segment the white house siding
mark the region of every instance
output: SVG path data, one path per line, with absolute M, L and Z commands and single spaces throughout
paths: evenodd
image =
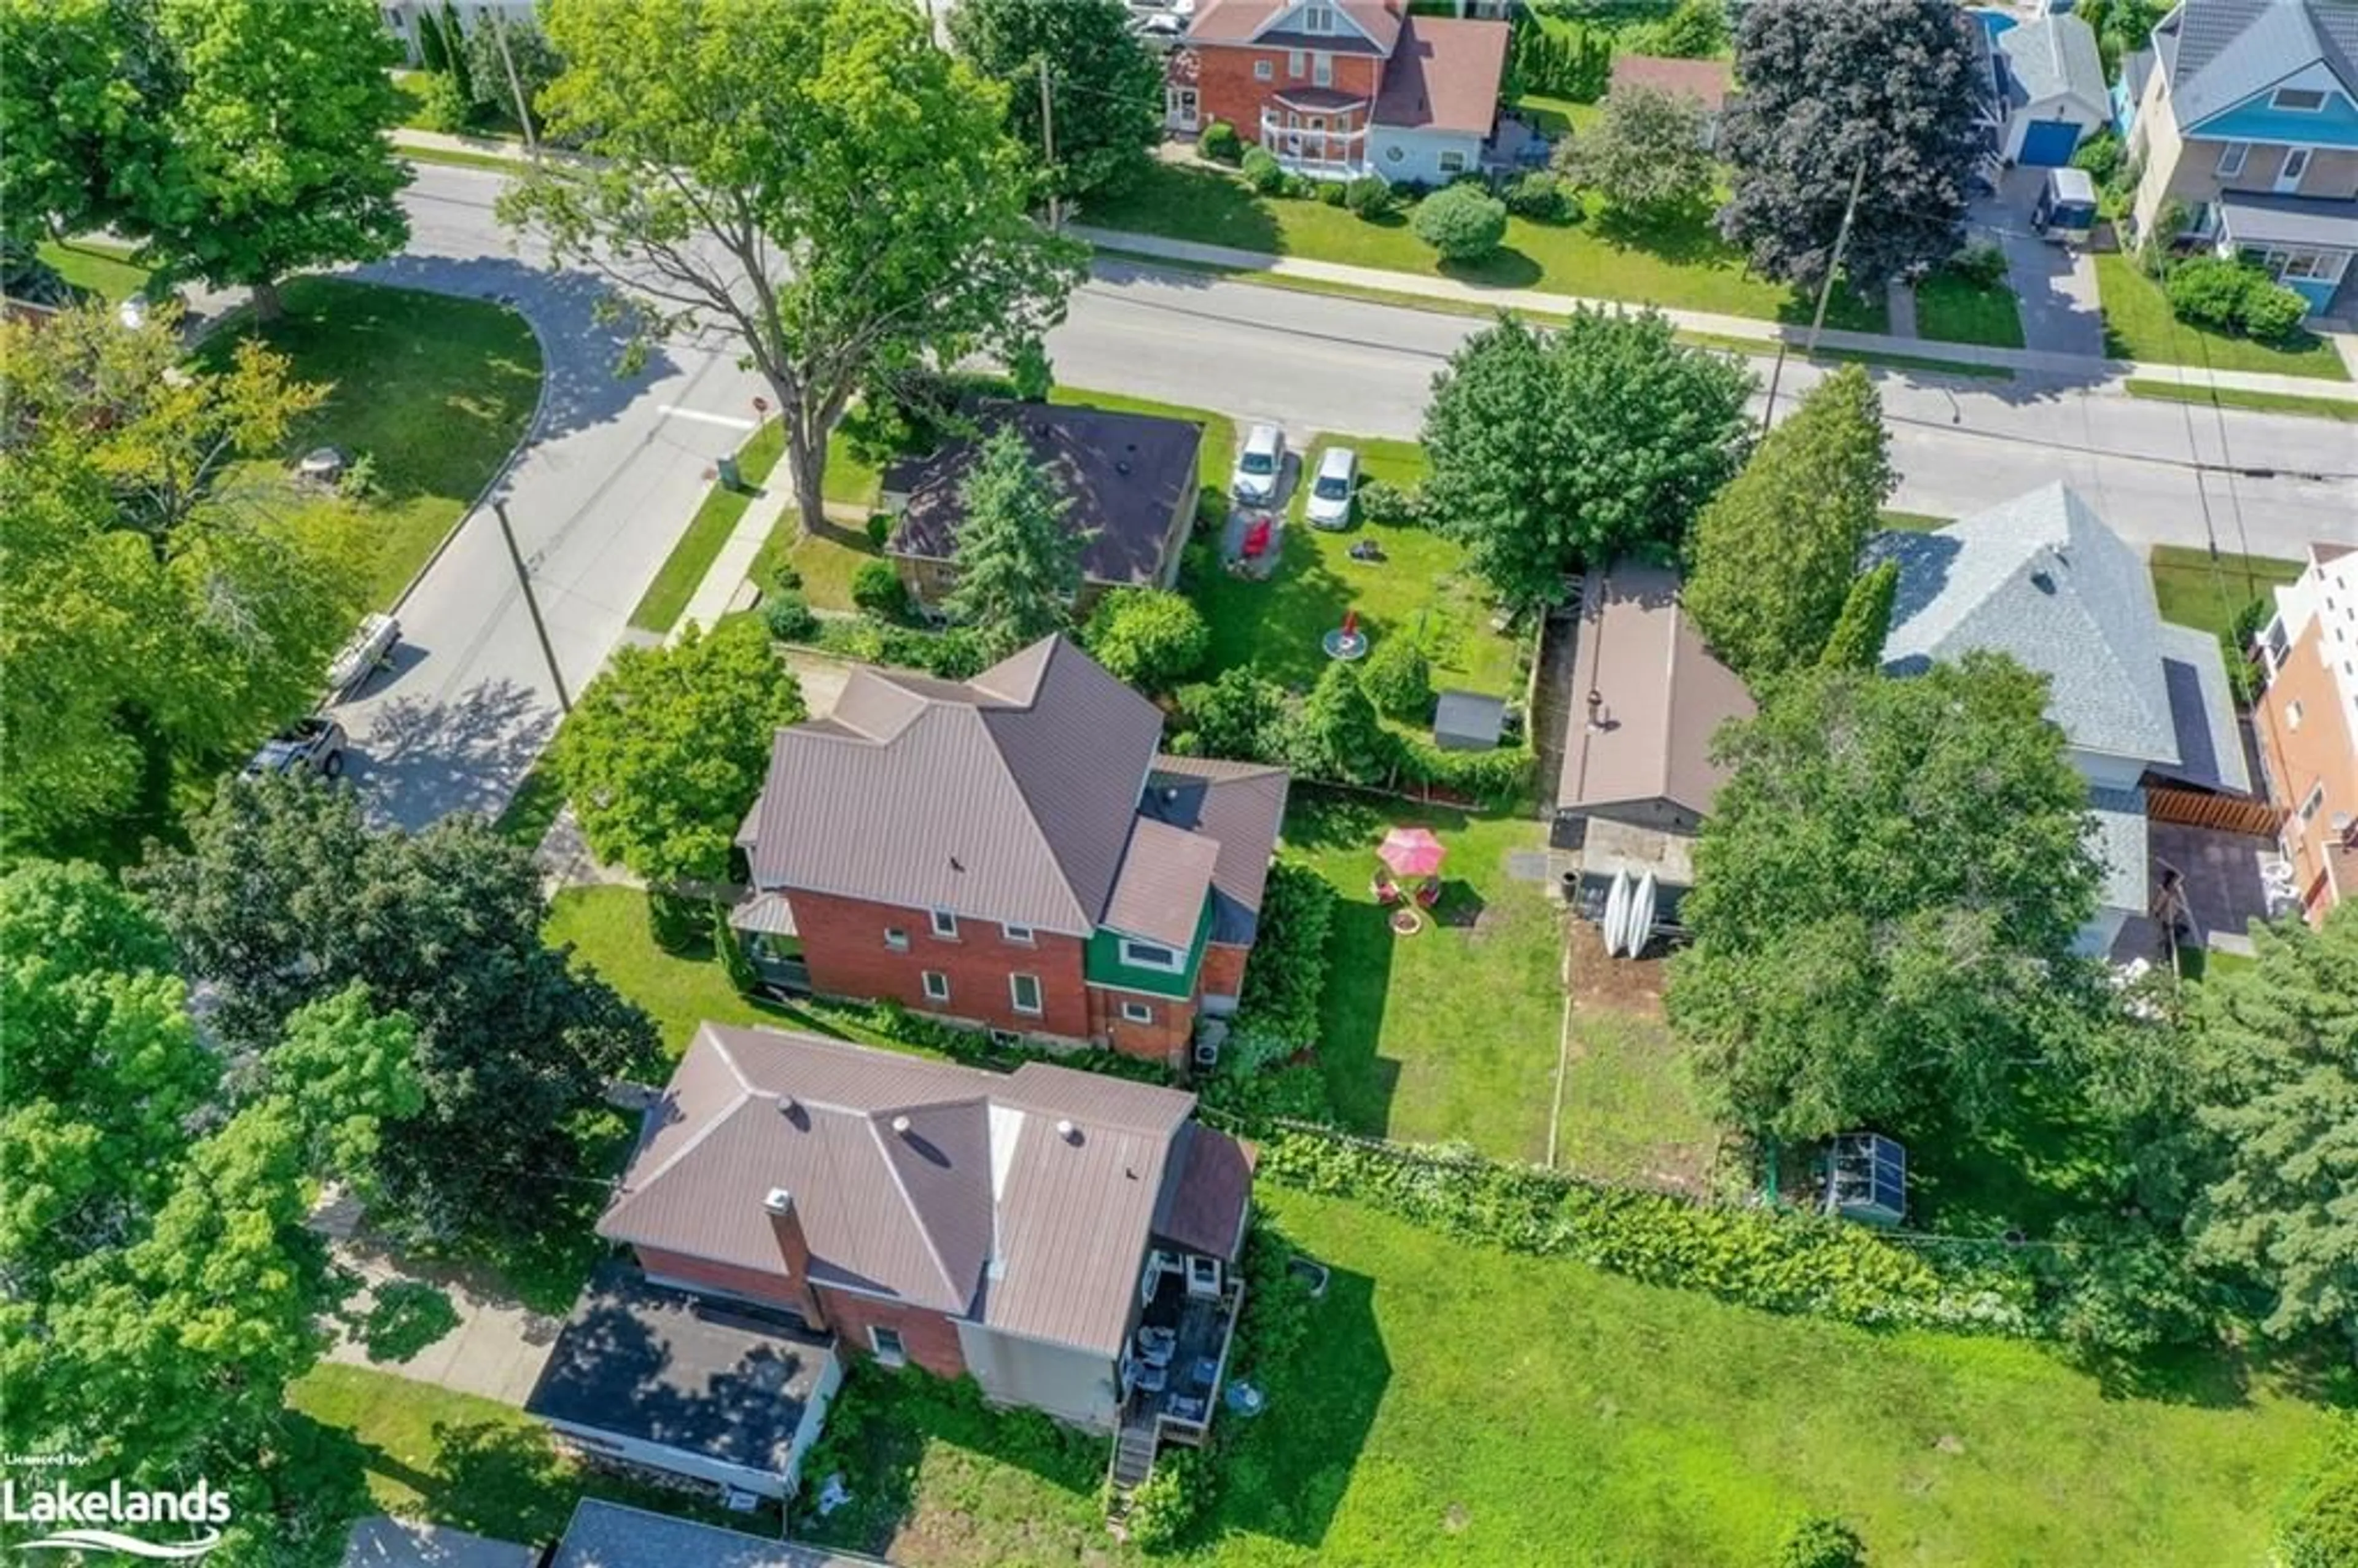
M 1479 170 L 1484 137 L 1471 133 L 1389 127 L 1379 124 L 1372 126 L 1369 136 L 1369 162 L 1373 171 L 1390 183 L 1411 182 L 1436 186 L 1447 183 L 1460 173 Z M 1444 170 L 1441 156 L 1446 151 L 1461 154 L 1464 167 L 1457 170 Z
M 979 1325 L 960 1321 L 957 1325 L 961 1348 L 967 1365 L 989 1398 L 1005 1403 L 1038 1408 L 1061 1420 L 1108 1431 L 1116 1424 L 1119 1404 L 1114 1366 L 1109 1359 L 1086 1350 L 1001 1334 Z

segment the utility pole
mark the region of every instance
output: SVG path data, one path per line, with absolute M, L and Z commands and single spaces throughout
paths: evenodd
M 515 103 L 518 118 L 529 153 L 537 160 L 539 151 L 529 106 L 512 57 L 505 28 L 503 13 L 498 6 L 495 0 L 491 17 L 496 43 Z
M 571 701 L 531 584 L 527 568 L 517 544 L 503 502 L 494 501 L 492 508 L 513 564 L 518 584 L 544 655 L 555 688 L 561 715 L 570 715 Z
M 1054 139 L 1052 87 L 1049 63 L 1044 53 L 1037 60 L 1043 128 L 1044 156 L 1053 183 L 1055 176 L 1055 155 Z M 1053 184 L 1048 198 L 1049 226 L 1053 232 L 1061 229 L 1061 202 L 1054 190 Z
M 1805 356 L 1814 355 L 1830 300 L 1831 291 L 1844 256 L 1860 198 L 1867 162 L 1866 155 L 1863 154 L 1855 172 L 1833 251 L 1819 289 L 1812 323 L 1805 342 Z M 1765 436 L 1770 426 L 1789 344 L 1781 336 L 1764 411 L 1761 430 Z

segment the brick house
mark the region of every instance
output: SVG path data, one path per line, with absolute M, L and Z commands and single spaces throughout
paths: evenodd
M 631 1247 L 649 1285 L 788 1314 L 845 1352 L 978 1381 L 989 1398 L 1100 1430 L 1136 1429 L 1148 1442 L 1201 1442 L 1216 1409 L 1243 1286 L 1238 1271 L 1249 1207 L 1253 1154 L 1247 1145 L 1195 1119 L 1192 1094 L 1033 1062 L 1006 1075 L 793 1033 L 705 1023 L 644 1119 L 640 1141 L 597 1228 L 601 1237 Z
M 1057 1041 L 1086 1042 L 1174 1065 L 1184 1060 L 1198 1015 L 1235 1010 L 1288 790 L 1282 768 L 1161 754 L 1162 712 L 1056 635 L 960 684 L 897 669 L 856 666 L 829 715 L 778 731 L 764 787 L 737 837 L 750 861 L 750 891 L 731 916 L 759 979 L 782 988 L 898 1003 L 952 1022 Z
M 1216 119 L 1232 124 L 1245 139 L 1269 149 L 1287 168 L 1318 178 L 1347 178 L 1374 174 L 1391 181 L 1437 185 L 1480 168 L 1495 124 L 1509 38 L 1507 22 L 1407 15 L 1406 0 L 1200 0 L 1184 38 L 1166 68 L 1166 126 L 1173 134 L 1190 135 Z
M 2254 727 L 2269 802 L 2283 816 L 2279 838 L 2305 917 L 2316 925 L 2345 897 L 2358 896 L 2358 546 L 2312 544 L 2302 577 L 2275 589 L 2276 612 L 2257 641 L 2266 683 L 2254 708 Z

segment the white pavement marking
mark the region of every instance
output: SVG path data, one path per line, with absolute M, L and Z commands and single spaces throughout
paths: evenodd
M 680 406 L 666 404 L 659 406 L 659 412 L 667 416 L 676 417 L 747 431 L 757 428 L 757 421 L 746 417 L 684 407 Z

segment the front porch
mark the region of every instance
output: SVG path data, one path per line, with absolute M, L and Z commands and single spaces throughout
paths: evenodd
M 1368 156 L 1368 129 L 1364 123 L 1349 129 L 1347 113 L 1295 109 L 1262 111 L 1257 140 L 1288 171 L 1316 178 L 1350 179 L 1374 173 Z

